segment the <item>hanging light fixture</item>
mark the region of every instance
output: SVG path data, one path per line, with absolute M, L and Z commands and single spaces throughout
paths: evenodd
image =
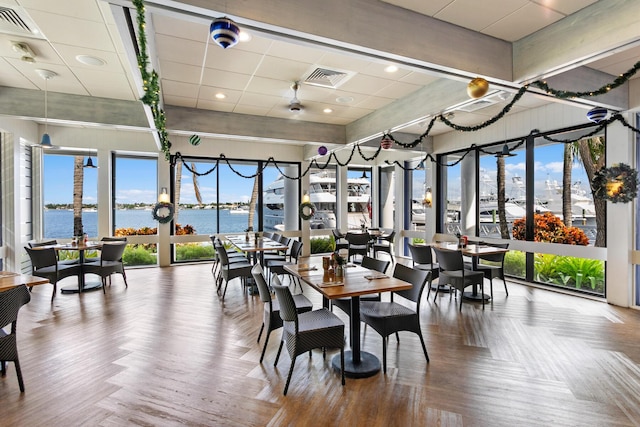
M 210 34 L 213 41 L 224 49 L 231 47 L 238 43 L 239 39 L 240 29 L 236 23 L 227 17 L 221 17 L 212 21 L 210 28 Z
M 40 145 L 46 148 L 54 148 L 51 142 L 51 138 L 47 131 L 48 131 L 48 88 L 47 84 L 48 80 L 58 75 L 54 71 L 43 69 L 35 69 L 36 73 L 45 80 L 45 131 L 43 135 L 41 140 Z
M 368 179 L 368 176 L 366 170 L 363 170 L 363 172 L 361 178 L 362 179 Z
M 496 153 L 495 152 L 495 157 L 512 157 L 516 155 L 512 153 L 511 153 L 509 148 L 508 145 L 509 144 L 504 144 L 502 150 Z
M 306 191 L 305 191 L 302 197 L 302 203 L 310 203 L 310 197 L 308 192 Z
M 89 156 L 85 165 L 84 164 L 84 168 L 97 168 L 97 167 L 93 162 L 91 156 Z

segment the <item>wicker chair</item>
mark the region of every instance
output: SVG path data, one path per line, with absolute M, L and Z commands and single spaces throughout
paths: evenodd
M 0 368 L 3 378 L 6 374 L 6 362 L 12 361 L 15 365 L 20 391 L 25 392 L 24 384 L 18 356 L 17 342 L 16 338 L 18 313 L 21 307 L 30 301 L 30 294 L 25 285 L 18 286 L 0 293 Z M 10 332 L 6 333 L 3 329 L 11 324 Z
M 57 291 L 57 282 L 69 276 L 77 276 L 83 273 L 81 265 L 76 263 L 72 264 L 66 264 L 59 262 L 54 248 L 34 248 L 24 247 L 31 259 L 32 271 L 32 275 L 48 279 L 53 284 L 53 290 L 51 300 L 53 301 Z
M 273 287 L 280 305 L 280 315 L 283 321 L 283 327 L 282 340 L 279 347 L 274 366 L 277 365 L 282 348 L 285 341 L 291 359 L 291 363 L 283 394 L 287 394 L 288 389 L 297 356 L 306 352 L 311 355 L 311 350 L 317 348 L 340 348 L 341 364 L 341 380 L 343 387 L 345 383 L 344 366 L 344 323 L 335 315 L 325 308 L 298 314 L 294 299 L 288 287 L 280 285 L 277 276 L 273 277 Z
M 389 254 L 392 262 L 394 261 L 393 250 L 393 246 L 395 238 L 396 233 L 395 230 L 386 235 L 378 237 L 378 241 L 373 244 L 373 248 L 374 258 L 377 257 L 377 252 L 385 252 Z
M 366 256 L 369 255 L 369 244 L 371 239 L 369 233 L 365 232 L 366 233 L 347 233 L 346 237 L 345 237 L 349 244 L 348 249 L 348 258 L 350 261 L 352 257 L 356 255 Z
M 104 243 L 101 249 L 100 257 L 97 262 L 91 262 L 83 264 L 84 273 L 91 273 L 100 276 L 102 280 L 103 293 L 106 293 L 106 278 L 109 277 L 109 283 L 111 286 L 111 275 L 115 273 L 120 273 L 124 280 L 126 288 L 128 285 L 122 257 L 127 244 L 127 241 L 115 240 L 109 240 Z
M 413 267 L 417 269 L 431 272 L 431 276 L 429 282 L 429 287 L 427 297 L 428 298 L 432 288 L 432 281 L 439 277 L 439 265 L 433 261 L 433 256 L 431 247 L 426 245 L 418 245 L 408 244 L 413 264 Z
M 258 344 L 266 326 L 266 335 L 260 359 L 262 363 L 265 353 L 271 332 L 283 326 L 282 320 L 280 316 L 280 305 L 278 300 L 272 299 L 271 294 L 267 285 L 262 268 L 259 263 L 252 267 L 252 275 L 257 285 L 260 297 L 264 305 L 263 320 L 257 340 Z M 304 295 L 299 294 L 293 296 L 294 302 L 298 313 L 307 312 L 313 310 L 313 305 L 311 301 L 307 299 Z
M 389 335 L 395 333 L 399 343 L 398 331 L 407 331 L 415 333 L 419 336 L 425 357 L 428 363 L 429 358 L 420 327 L 420 301 L 425 284 L 429 281 L 431 273 L 427 271 L 418 270 L 397 263 L 392 276 L 410 283 L 414 286 L 410 290 L 395 291 L 391 293 L 391 302 L 384 302 L 362 301 L 360 307 L 360 320 L 374 329 L 382 336 L 383 354 L 383 371 L 386 375 L 387 360 L 386 353 Z M 394 296 L 400 296 L 416 304 L 415 310 L 394 301 Z
M 391 261 L 380 260 L 365 256 L 362 261 L 362 267 L 382 273 L 385 273 Z M 351 312 L 351 297 L 347 297 L 345 298 L 339 298 L 331 300 L 332 307 L 335 306 L 339 308 L 349 316 Z M 360 296 L 360 301 L 381 301 L 381 295 L 379 294 L 368 294 Z
M 462 308 L 463 292 L 466 287 L 474 285 L 480 285 L 482 294 L 484 290 L 483 282 L 484 280 L 484 273 L 470 270 L 464 268 L 464 264 L 462 252 L 457 250 L 450 250 L 433 247 L 437 260 L 440 266 L 439 281 L 439 285 L 446 284 L 460 291 L 460 311 Z M 437 297 L 438 291 L 440 286 L 438 286 L 434 299 Z M 485 303 L 484 298 L 482 298 L 483 306 L 483 310 Z
M 484 273 L 484 277 L 490 280 L 490 294 L 493 299 L 493 291 L 492 278 L 499 277 L 503 282 L 506 294 L 508 297 L 508 291 L 504 273 L 504 261 L 506 253 L 501 253 L 499 254 L 492 254 L 480 255 L 479 259 L 499 264 L 497 265 L 491 265 L 479 263 L 477 265 L 477 271 L 480 271 Z M 507 249 L 510 244 L 493 244 L 490 246 Z

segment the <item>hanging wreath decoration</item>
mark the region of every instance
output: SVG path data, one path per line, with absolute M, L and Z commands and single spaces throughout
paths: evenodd
M 152 215 L 155 220 L 162 224 L 170 222 L 173 218 L 175 211 L 173 203 L 161 202 L 157 202 L 152 211 Z
M 594 192 L 594 196 L 599 199 L 608 200 L 614 203 L 628 203 L 637 196 L 638 176 L 637 171 L 626 164 L 620 163 L 608 168 L 604 168 L 597 172 L 592 181 L 592 185 Z
M 299 213 L 300 217 L 304 220 L 310 220 L 315 214 L 316 208 L 314 204 L 310 202 L 302 202 L 299 208 Z

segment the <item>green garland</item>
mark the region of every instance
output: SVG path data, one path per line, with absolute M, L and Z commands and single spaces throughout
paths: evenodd
M 162 224 L 169 223 L 173 218 L 175 211 L 174 205 L 171 203 L 161 202 L 157 202 L 152 211 L 152 215 L 155 220 Z M 160 211 L 165 209 L 169 210 L 167 215 L 160 215 Z
M 145 18 L 145 9 L 143 0 L 132 0 L 133 5 L 136 7 L 138 28 L 138 44 L 139 50 L 137 56 L 137 60 L 143 83 L 143 88 L 145 93 L 140 100 L 146 105 L 150 107 L 154 119 L 154 123 L 161 143 L 161 149 L 164 154 L 166 160 L 170 160 L 170 151 L 171 145 L 166 128 L 166 117 L 164 111 L 159 107 L 160 93 L 160 89 L 158 81 L 158 73 L 154 70 L 148 71 L 149 60 L 147 50 L 147 42 L 145 30 L 146 23 Z
M 299 213 L 300 217 L 304 220 L 310 220 L 315 214 L 316 208 L 314 204 L 310 202 L 302 202 L 299 208 Z
M 627 164 L 621 163 L 608 168 L 604 168 L 596 172 L 592 181 L 592 185 L 594 196 L 599 199 L 608 200 L 614 203 L 627 203 L 634 199 L 637 195 L 638 179 L 638 172 Z

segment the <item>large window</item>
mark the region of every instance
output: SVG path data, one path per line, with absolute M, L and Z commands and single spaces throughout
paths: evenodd
M 348 193 L 347 197 L 348 211 L 348 229 L 359 229 L 363 227 L 370 227 L 371 223 L 371 168 L 348 168 L 347 175 L 347 189 Z
M 316 212 L 314 216 L 310 221 L 310 225 L 312 229 L 332 229 L 337 227 L 337 217 L 336 213 L 337 199 L 336 166 L 328 166 L 324 169 L 316 168 L 310 168 L 309 173 L 309 187 L 308 192 L 311 202 L 316 206 Z
M 97 169 L 84 167 L 87 158 L 82 154 L 74 155 L 45 153 L 43 159 L 43 195 L 45 208 L 43 215 L 44 238 L 65 239 L 70 239 L 74 234 L 85 233 L 92 237 L 97 236 Z M 74 229 L 74 218 L 79 218 L 81 226 Z M 81 190 L 75 192 L 76 197 L 74 199 L 74 188 Z

